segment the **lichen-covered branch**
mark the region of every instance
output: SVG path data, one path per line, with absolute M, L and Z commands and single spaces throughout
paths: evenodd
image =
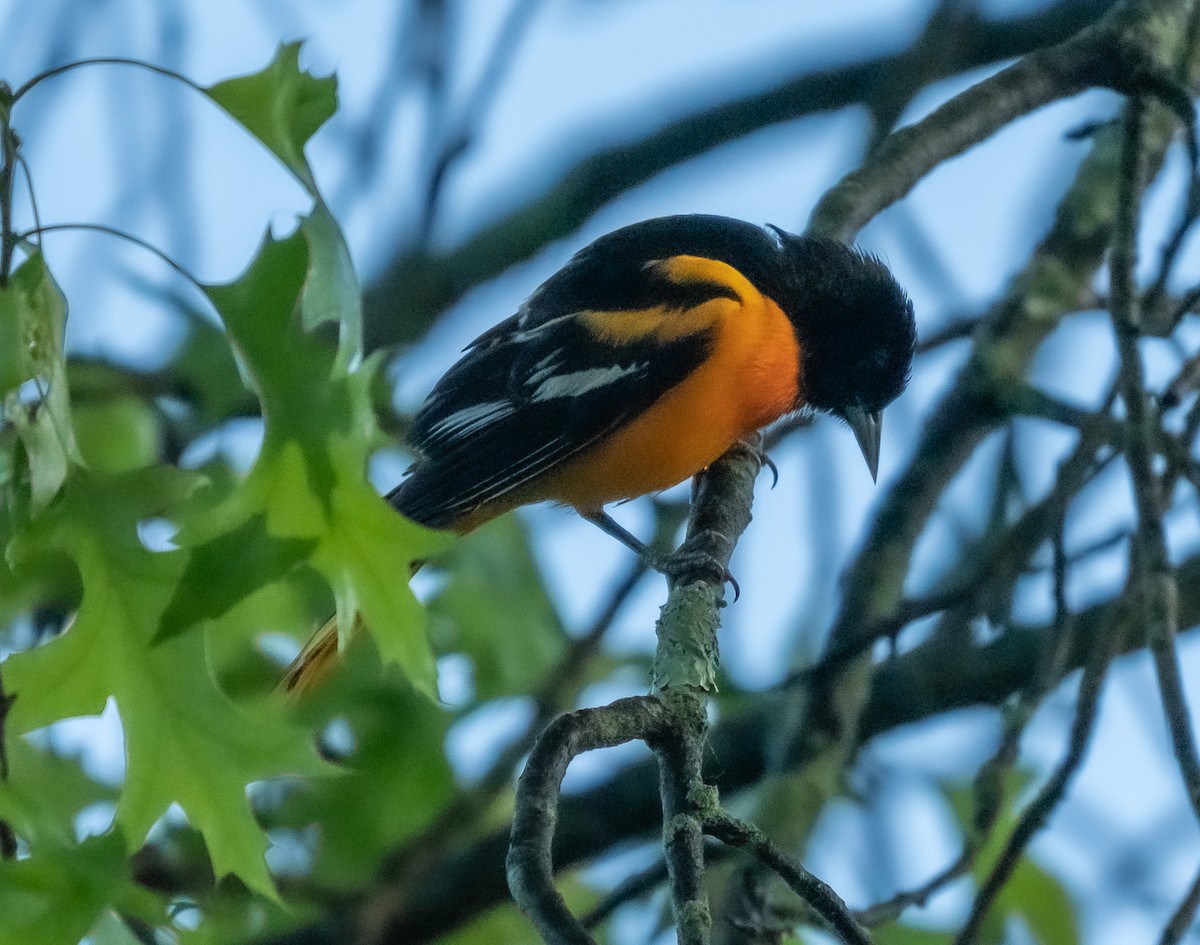
M 584 926 L 570 911 L 554 886 L 552 851 L 563 777 L 572 759 L 584 752 L 638 739 L 654 750 L 659 769 L 664 851 L 681 945 L 707 945 L 711 919 L 703 886 L 704 858 L 703 817 L 716 802 L 702 780 L 702 759 L 708 731 L 705 699 L 714 690 L 718 658 L 716 635 L 729 560 L 740 535 L 749 523 L 754 479 L 761 465 L 757 445 L 738 444 L 703 474 L 696 493 L 685 542 L 667 561 L 672 585 L 657 626 L 659 643 L 654 664 L 652 695 L 559 716 L 537 739 L 518 786 L 507 864 L 508 884 L 518 905 L 528 914 L 547 945 L 588 945 L 594 941 Z
M 637 740 L 649 741 L 664 733 L 669 723 L 661 704 L 651 697 L 619 700 L 600 709 L 585 709 L 559 716 L 538 738 L 519 782 L 507 862 L 508 884 L 518 905 L 529 915 L 547 945 L 594 945 L 594 940 L 571 912 L 554 886 L 552 850 L 562 780 L 571 761 L 581 753 Z
M 1032 683 L 1052 625 L 1013 624 L 994 640 L 981 644 L 972 638 L 965 620 L 944 626 L 928 640 L 882 664 L 871 679 L 870 692 L 860 715 L 854 751 L 880 734 L 962 708 L 981 705 L 998 706 Z M 383 875 L 376 890 L 358 907 L 347 907 L 340 920 L 307 928 L 303 941 L 318 945 L 342 945 L 348 938 L 363 945 L 383 945 L 390 942 L 429 943 L 504 900 L 508 893 L 503 874 L 510 829 L 505 827 L 459 851 L 449 851 L 430 862 L 416 885 Z M 566 869 L 594 858 L 618 843 L 643 838 L 662 827 L 657 763 L 649 760 L 580 795 L 563 797 L 559 806 L 554 853 L 555 869 Z M 705 780 L 727 797 L 759 784 L 778 747 L 771 742 L 786 693 L 766 694 L 750 710 L 723 718 L 710 731 Z M 1067 674 L 1084 665 L 1094 649 L 1092 642 L 1112 623 L 1120 653 L 1145 646 L 1134 625 L 1134 613 L 1123 594 L 1072 615 L 1074 626 L 1062 673 Z M 1200 624 L 1200 556 L 1178 565 L 1180 592 L 1179 625 L 1185 628 Z M 783 775 L 814 763 L 813 744 L 798 742 L 776 770 Z M 347 926 L 366 927 L 359 909 L 371 912 L 370 934 L 348 935 Z

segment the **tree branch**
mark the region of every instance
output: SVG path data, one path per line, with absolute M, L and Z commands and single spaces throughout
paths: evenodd
M 1127 107 L 1119 189 L 1119 212 L 1110 265 L 1112 302 L 1111 311 L 1119 358 L 1119 378 L 1130 434 L 1126 452 L 1137 512 L 1137 530 L 1131 550 L 1131 572 L 1136 575 L 1144 629 L 1154 661 L 1159 689 L 1178 766 L 1192 809 L 1200 820 L 1200 765 L 1175 650 L 1178 588 L 1166 547 L 1160 481 L 1153 468 L 1153 441 L 1159 425 L 1149 406 L 1139 342 L 1141 319 L 1135 280 L 1137 225 L 1144 182 L 1142 143 L 1144 119 L 1144 103 L 1136 96 Z
M 704 822 L 704 831 L 726 843 L 751 855 L 777 875 L 824 919 L 848 945 L 871 945 L 871 938 L 855 919 L 841 898 L 832 888 L 811 873 L 800 863 L 780 850 L 759 830 L 724 813 L 707 816 Z
M 645 741 L 655 753 L 659 768 L 664 847 L 680 945 L 707 945 L 711 921 L 704 886 L 703 814 L 717 803 L 702 780 L 702 758 L 708 731 L 706 700 L 714 690 L 718 658 L 716 637 L 728 563 L 739 537 L 749 523 L 754 480 L 761 466 L 758 443 L 736 445 L 700 476 L 684 544 L 667 561 L 672 586 L 656 628 L 659 642 L 653 668 L 653 695 L 559 716 L 536 741 L 518 785 L 510 846 L 506 861 L 509 886 L 517 905 L 531 918 L 547 945 L 590 945 L 594 940 L 565 904 L 553 884 L 552 845 L 557 820 L 561 782 L 571 760 L 582 752 L 635 740 Z
M 862 167 L 848 175 L 822 198 L 813 214 L 809 229 L 813 233 L 849 242 L 871 218 L 906 195 L 917 182 L 939 164 L 986 139 L 1012 121 L 1043 106 L 1094 87 L 1105 87 L 1127 92 L 1151 89 L 1168 97 L 1183 115 L 1190 114 L 1191 102 L 1176 95 L 1169 70 L 1159 65 L 1154 55 L 1156 36 L 1142 35 L 1153 29 L 1149 18 L 1172 0 L 1148 0 L 1120 3 L 1098 22 L 1057 45 L 1035 50 L 1011 66 L 950 100 L 922 121 L 894 132 Z
M 660 702 L 648 696 L 620 700 L 598 709 L 584 709 L 558 717 L 538 738 L 519 782 L 507 862 L 508 885 L 516 902 L 530 917 L 547 945 L 595 945 L 594 940 L 569 910 L 553 883 L 552 847 L 562 779 L 570 762 L 583 752 L 639 740 L 650 741 L 664 734 L 670 721 Z
M 1095 724 L 1100 694 L 1107 671 L 1115 652 L 1119 617 L 1115 612 L 1099 637 L 1088 640 L 1092 653 L 1081 678 L 1076 712 L 1070 735 L 1067 755 L 1052 777 L 1022 814 L 1003 851 L 982 886 L 966 922 L 954 941 L 954 945 L 972 945 L 976 940 L 988 911 L 1011 876 L 1028 844 L 1045 823 L 1063 796 L 1082 760 Z
M 989 643 L 977 645 L 966 623 L 946 626 L 920 645 L 879 665 L 858 726 L 855 751 L 880 734 L 963 708 L 982 705 L 999 706 L 1034 680 L 1051 625 L 1014 625 Z M 306 928 L 298 940 L 318 945 L 343 945 L 356 913 L 371 911 L 373 935 L 360 935 L 352 940 L 368 945 L 402 942 L 412 945 L 433 941 L 507 898 L 503 865 L 510 833 L 507 826 L 461 850 L 451 851 L 428 866 L 416 884 L 382 874 L 374 891 L 346 917 Z M 612 779 L 580 795 L 560 799 L 553 849 L 555 868 L 564 869 L 595 857 L 623 841 L 645 837 L 661 824 L 657 764 L 649 761 L 631 766 Z M 725 718 L 711 729 L 704 778 L 726 797 L 759 783 L 777 749 L 771 740 L 782 705 L 780 695 L 764 694 L 752 710 Z M 1120 595 L 1074 614 L 1074 629 L 1062 671 L 1065 675 L 1085 664 L 1103 628 L 1112 624 L 1121 652 L 1144 647 L 1144 638 L 1133 632 L 1133 611 Z M 1180 627 L 1200 625 L 1200 556 L 1179 565 Z M 775 770 L 781 774 L 798 770 L 815 761 L 814 746 L 801 741 Z
M 1159 941 L 1159 945 L 1178 945 L 1194 927 L 1194 922 L 1197 911 L 1200 907 L 1200 872 L 1199 870 L 1188 891 L 1165 928 Z
M 367 290 L 364 300 L 364 340 L 368 350 L 422 338 L 437 316 L 471 289 L 578 229 L 600 207 L 669 168 L 770 126 L 813 114 L 849 107 L 888 94 L 894 74 L 904 71 L 911 53 L 907 51 L 842 67 L 799 74 L 766 91 L 757 91 L 710 108 L 711 87 L 738 88 L 744 75 L 761 73 L 762 62 L 734 69 L 725 82 L 704 76 L 704 90 L 691 97 L 706 106 L 636 140 L 599 150 L 566 169 L 542 194 L 500 219 L 487 224 L 462 245 L 440 255 L 412 247 L 401 248 Z M 922 78 L 927 83 L 1025 53 L 1038 46 L 1059 41 L 1092 22 L 1112 5 L 1112 0 L 1075 0 L 1000 22 L 980 18 L 967 4 L 941 24 L 951 38 L 951 54 L 928 64 L 935 70 Z M 573 131 L 569 143 L 552 150 L 556 153 L 576 152 L 575 142 L 604 139 L 604 129 Z M 629 111 L 642 114 L 661 114 L 661 103 L 657 100 Z M 504 193 L 523 192 L 523 185 L 513 184 L 500 188 Z

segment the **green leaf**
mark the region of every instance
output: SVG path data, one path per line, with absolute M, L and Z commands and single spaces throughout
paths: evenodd
M 449 563 L 450 580 L 443 591 L 429 604 L 432 624 L 441 649 L 460 648 L 473 660 L 476 697 L 480 700 L 537 690 L 560 659 L 566 642 L 559 616 L 547 596 L 531 553 L 526 531 L 516 516 L 505 516 L 486 525 L 457 546 Z
M 1061 882 L 1027 858 L 1019 864 L 997 901 L 997 908 L 1003 913 L 1020 916 L 1040 945 L 1074 945 L 1080 940 L 1073 903 Z
M 72 418 L 75 436 L 83 462 L 94 471 L 112 473 L 128 472 L 157 462 L 161 452 L 161 439 L 159 423 L 154 409 L 144 401 L 134 396 L 125 395 L 101 401 L 75 405 Z
M 163 615 L 156 642 L 166 640 L 200 621 L 217 617 L 260 588 L 282 579 L 295 565 L 308 558 L 316 546 L 315 539 L 274 539 L 267 531 L 264 518 L 260 515 L 249 519 L 241 525 L 196 548 L 187 563 L 175 594 Z
M 873 929 L 871 933 L 873 942 L 877 945 L 950 945 L 954 938 L 953 933 L 928 930 L 900 924 L 892 923 L 877 929 Z
M 144 945 L 130 930 L 128 925 L 111 912 L 107 912 L 102 917 L 89 936 L 89 945 Z
M 83 581 L 83 599 L 73 624 L 58 639 L 5 661 L 5 681 L 17 697 L 8 721 L 13 732 L 28 732 L 64 718 L 99 714 L 110 697 L 114 699 L 124 728 L 127 768 L 115 820 L 136 845 L 172 802 L 179 802 L 193 825 L 204 834 L 216 874 L 235 873 L 250 887 L 267 896 L 275 894 L 263 857 L 267 843 L 250 810 L 245 791 L 249 782 L 291 773 L 313 773 L 323 770 L 304 730 L 280 717 L 280 708 L 267 703 L 248 716 L 221 692 L 210 677 L 201 634 L 182 635 L 156 647 L 150 644 L 187 564 L 185 552 L 151 553 L 138 541 L 137 522 L 179 506 L 194 484 L 192 476 L 159 467 L 112 478 L 75 470 L 55 503 L 15 541 L 17 554 L 28 555 L 59 548 L 73 558 Z
M 40 375 L 49 377 L 61 369 L 62 341 L 66 310 L 64 299 L 49 273 L 41 253 L 33 253 L 11 276 L 7 286 L 0 288 L 0 394 L 6 394 L 16 389 L 26 381 Z
M 985 945 L 1002 941 L 1005 921 L 1014 917 L 1022 919 L 1042 945 L 1074 945 L 1078 940 L 1078 930 L 1072 903 L 1062 884 L 1026 856 L 1022 858 L 997 896 L 985 921 L 978 940 Z M 972 872 L 981 885 L 996 867 L 1022 814 L 1014 802 L 1033 781 L 1030 772 L 1020 769 L 1009 769 L 1003 773 L 999 786 L 1002 806 L 994 827 L 976 856 Z M 949 790 L 948 796 L 956 815 L 966 831 L 974 831 L 973 791 L 962 787 Z
M 99 920 L 107 906 L 128 882 L 125 845 L 118 831 L 106 835 L 89 838 L 77 846 L 55 846 L 37 850 L 29 858 L 17 861 L 0 861 L 0 942 L 28 945 L 75 945 Z
M 17 281 L 27 264 L 15 273 L 8 288 L 0 288 L 0 395 L 17 389 L 29 377 L 24 339 L 29 307 L 27 300 L 16 292 Z
M 207 430 L 236 415 L 249 413 L 256 405 L 251 394 L 247 392 L 225 333 L 196 313 L 186 310 L 189 322 L 189 333 L 169 369 L 183 390 L 188 392 L 187 402 L 196 412 L 202 430 Z
M 278 157 L 292 172 L 315 200 L 315 207 L 303 224 L 313 263 L 301 304 L 302 324 L 310 329 L 327 322 L 338 325 L 341 333 L 340 359 L 343 366 L 350 365 L 360 350 L 362 334 L 361 288 L 342 232 L 324 202 L 303 151 L 307 141 L 337 111 L 337 80 L 332 76 L 320 78 L 299 69 L 300 42 L 281 45 L 274 60 L 259 73 L 222 82 L 205 90 L 211 98 Z
M 354 646 L 347 650 L 344 670 L 304 706 L 337 716 L 353 732 L 354 750 L 343 762 L 345 776 L 311 782 L 288 798 L 279 814 L 280 825 L 302 829 L 315 822 L 320 825 L 321 841 L 312 879 L 318 885 L 351 891 L 375 876 L 386 858 L 443 812 L 456 793 L 453 775 L 442 750 L 450 718 L 441 708 L 394 677 L 380 680 L 378 658 L 369 646 Z
M 24 739 L 8 739 L 9 778 L 0 782 L 0 818 L 10 824 L 17 834 L 27 840 L 35 851 L 45 842 L 65 846 L 73 843 L 75 836 L 74 819 L 79 812 L 93 803 L 116 800 L 117 792 L 94 781 L 85 774 L 75 760 L 37 749 Z
M 303 152 L 304 144 L 337 110 L 337 83 L 333 76 L 318 78 L 300 70 L 298 65 L 301 42 L 280 45 L 273 61 L 259 73 L 226 80 L 204 90 L 214 102 L 226 111 L 271 150 L 314 195 L 317 189 Z
M 19 465 L 27 469 L 29 494 L 34 511 L 47 505 L 64 482 L 70 463 L 79 459 L 74 439 L 62 343 L 66 317 L 66 301 L 46 267 L 42 256 L 36 252 L 24 261 L 0 292 L 0 339 L 5 349 L 0 352 L 0 393 L 3 397 L 3 411 L 18 433 L 23 452 Z M 20 396 L 17 389 L 28 382 L 35 382 L 39 396 L 35 399 Z
M 205 288 L 224 322 L 262 406 L 265 425 L 264 444 L 254 467 L 227 499 L 184 520 L 177 541 L 193 550 L 200 560 L 217 553 L 209 543 L 226 541 L 255 518 L 259 559 L 279 563 L 290 555 L 279 543 L 298 540 L 313 543 L 309 564 L 323 576 L 333 591 L 342 627 L 349 628 L 360 613 L 387 662 L 396 662 L 422 691 L 433 694 L 436 668 L 425 633 L 424 612 L 408 588 L 409 562 L 427 557 L 446 542 L 445 536 L 425 530 L 396 514 L 364 479 L 369 453 L 383 442 L 372 412 L 371 383 L 381 361 L 372 359 L 351 372 L 321 339 L 305 331 L 297 315 L 310 268 L 307 228 L 282 241 L 268 239 L 247 273 L 234 283 Z M 234 603 L 237 588 L 227 584 L 217 592 L 222 604 Z
M 301 302 L 302 325 L 311 330 L 325 321 L 340 325 L 339 367 L 348 367 L 362 349 L 362 290 L 343 234 L 319 195 L 313 211 L 302 223 L 312 260 L 309 276 Z

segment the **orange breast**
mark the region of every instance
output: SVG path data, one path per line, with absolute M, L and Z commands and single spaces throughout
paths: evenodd
M 592 511 L 607 503 L 669 488 L 707 467 L 735 442 L 796 408 L 798 388 L 799 352 L 792 326 L 779 307 L 736 274 L 742 300 L 716 298 L 701 307 L 717 329 L 714 348 L 706 362 L 636 419 L 522 491 L 521 502 L 550 499 Z M 708 260 L 697 260 L 707 267 L 726 265 Z M 733 282 L 733 277 L 724 273 L 722 281 Z

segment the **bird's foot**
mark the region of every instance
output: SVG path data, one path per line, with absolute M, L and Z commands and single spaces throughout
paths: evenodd
M 704 547 L 714 541 L 728 542 L 724 535 L 711 531 L 703 531 L 692 535 L 672 554 L 658 557 L 651 563 L 655 570 L 667 577 L 674 584 L 686 577 L 695 577 L 716 584 L 730 584 L 734 592 L 734 603 L 740 598 L 740 586 L 732 572 Z

